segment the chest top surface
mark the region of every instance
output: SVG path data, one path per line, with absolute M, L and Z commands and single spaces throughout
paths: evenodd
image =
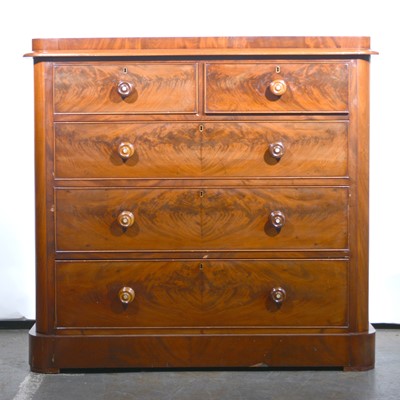
M 292 37 L 185 37 L 173 38 L 169 37 L 159 38 L 84 38 L 32 39 L 32 52 L 25 55 L 36 57 L 100 56 L 154 56 L 173 55 L 177 56 L 224 55 L 260 56 L 265 55 L 348 55 L 355 54 L 362 55 L 377 54 L 370 47 L 370 37 Z

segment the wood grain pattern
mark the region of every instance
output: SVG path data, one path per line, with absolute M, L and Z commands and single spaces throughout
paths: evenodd
M 276 56 L 283 55 L 317 55 L 321 56 L 328 55 L 355 55 L 378 54 L 369 48 L 370 44 L 370 37 L 293 37 L 287 36 L 285 37 L 218 37 L 142 38 L 92 38 L 58 39 L 33 39 L 32 44 L 33 52 L 25 55 L 35 57 L 94 57 L 105 56 L 109 57 L 124 56 L 203 56 L 248 56 L 272 55 Z
M 51 85 L 52 69 L 48 63 L 36 63 L 34 67 L 35 85 L 35 166 L 35 209 L 36 259 L 36 328 L 38 332 L 50 332 L 54 325 L 53 321 L 54 311 L 54 291 L 48 285 L 49 280 L 53 277 L 54 267 L 54 252 L 48 250 L 54 247 L 54 214 L 50 211 L 53 203 L 53 191 L 48 183 L 51 178 L 52 160 L 48 150 L 50 145 L 49 140 L 51 130 L 52 112 L 51 101 L 45 101 L 49 96 L 51 100 Z
M 294 249 L 346 249 L 348 245 L 348 188 L 286 187 L 276 187 L 274 188 L 228 188 L 218 189 L 210 188 L 205 190 L 202 205 L 202 230 L 203 244 L 206 249 L 279 249 L 283 250 Z M 277 210 L 282 211 L 286 218 L 286 223 L 280 231 L 273 227 L 269 218 L 269 213 Z
M 222 122 L 220 123 L 205 123 L 202 144 L 202 176 L 246 177 L 282 177 L 305 176 L 314 177 L 347 176 L 347 128 L 347 122 L 332 122 L 304 123 L 300 122 L 286 123 L 272 122 L 268 123 L 234 122 Z M 269 145 L 276 142 L 281 142 L 285 147 L 285 155 L 279 160 L 274 159 L 269 152 Z
M 197 113 L 197 65 L 192 63 L 182 64 L 166 63 L 132 63 L 128 62 L 121 64 L 104 64 L 56 65 L 54 69 L 54 109 L 56 113 L 162 113 Z M 133 94 L 123 99 L 117 91 L 119 81 L 127 81 L 133 85 Z
M 35 58 L 37 261 L 37 327 L 30 332 L 30 362 L 32 371 L 56 373 L 65 368 L 293 366 L 339 366 L 347 370 L 366 370 L 374 367 L 374 332 L 368 324 L 368 134 L 369 54 L 369 37 L 195 38 L 37 39 L 31 54 Z M 270 294 L 273 289 L 286 298 L 282 303 L 274 302 Z M 282 157 L 271 156 L 271 143 L 285 152 Z M 276 82 L 274 96 L 270 83 Z
M 346 249 L 348 245 L 348 208 L 347 204 L 348 192 L 346 188 L 329 188 L 280 187 L 276 188 L 173 189 L 60 189 L 56 191 L 56 247 L 57 251 L 120 250 L 124 251 L 145 250 L 169 250 L 206 249 L 221 250 L 250 249 L 254 250 L 275 249 Z M 269 214 L 277 209 L 286 215 L 286 224 L 279 232 L 270 225 Z M 133 212 L 136 221 L 132 227 L 124 230 L 117 223 L 117 216 L 124 210 Z
M 93 49 L 37 51 L 26 53 L 24 57 L 32 57 L 39 60 L 51 57 L 55 59 L 69 59 L 79 57 L 95 59 L 99 57 L 126 58 L 146 58 L 151 59 L 155 57 L 175 57 L 179 58 L 184 57 L 205 57 L 209 59 L 223 56 L 230 59 L 234 57 L 245 58 L 255 58 L 264 57 L 269 58 L 273 56 L 277 58 L 298 57 L 311 56 L 326 57 L 341 57 L 362 56 L 367 57 L 378 53 L 371 50 L 352 48 L 327 49 L 317 48 L 250 48 L 245 49 L 229 48 L 224 50 L 211 48 L 205 49 L 200 49 L 196 48 L 190 49 L 178 49 L 119 49 L 92 50 Z
M 304 367 L 341 367 L 348 371 L 364 371 L 374 367 L 375 331 L 371 325 L 369 331 L 350 335 L 345 332 L 328 335 L 321 333 L 297 334 L 239 334 L 225 335 L 185 334 L 178 335 L 161 333 L 148 335 L 110 335 L 49 335 L 45 336 L 37 333 L 34 326 L 30 332 L 30 363 L 35 372 L 60 372 L 60 368 L 93 368 L 94 364 L 97 368 L 190 367 L 250 367 L 255 368 L 295 366 Z M 71 349 L 80 349 L 72 352 Z
M 142 249 L 183 249 L 199 248 L 201 241 L 201 220 L 200 211 L 201 199 L 197 190 L 174 189 L 169 190 L 151 189 L 98 189 L 88 190 L 82 189 L 56 190 L 56 249 L 64 251 L 73 250 L 121 250 L 130 251 Z M 133 226 L 124 230 L 117 222 L 118 215 L 125 210 L 134 213 L 135 221 Z
M 60 262 L 56 263 L 57 327 L 163 327 L 260 326 L 345 326 L 347 322 L 347 262 L 335 260 L 273 261 L 248 261 L 192 261 L 174 262 L 164 261 L 132 262 Z M 135 299 L 128 306 L 120 302 L 118 292 L 125 285 L 135 290 Z M 281 304 L 275 304 L 270 297 L 271 289 L 281 286 L 287 291 L 287 299 Z
M 312 37 L 287 36 L 283 37 L 246 37 L 232 36 L 230 37 L 176 37 L 124 38 L 101 38 L 35 39 L 32 40 L 33 50 L 96 50 L 146 49 L 171 50 L 180 48 L 187 50 L 194 48 L 206 50 L 212 48 L 220 50 L 231 48 L 237 48 L 241 50 L 248 48 L 272 48 L 285 49 L 298 48 L 311 49 L 315 48 L 330 49 L 349 48 L 369 50 L 370 42 L 370 37 L 344 37 L 331 37 L 327 36 L 321 37 L 316 36 Z
M 201 176 L 201 156 L 199 124 L 195 123 L 171 123 L 87 124 L 78 123 L 72 124 L 56 123 L 55 128 L 55 178 L 150 178 L 154 177 L 171 178 L 186 176 Z M 134 155 L 127 160 L 123 160 L 118 153 L 118 145 L 123 142 L 130 142 L 134 147 Z
M 135 123 L 127 124 L 55 123 L 55 178 L 166 178 L 189 177 L 284 177 L 301 176 L 322 177 L 347 175 L 347 122 L 292 123 L 211 122 L 204 124 L 203 132 L 198 131 L 200 124 L 190 123 Z M 130 142 L 135 148 L 134 156 L 124 161 L 118 154 L 118 145 L 123 142 Z M 269 145 L 275 142 L 282 142 L 286 149 L 285 154 L 279 161 L 269 155 Z
M 368 279 L 369 257 L 369 149 L 370 145 L 369 134 L 369 102 L 370 92 L 369 87 L 370 71 L 369 62 L 365 60 L 356 60 L 357 74 L 354 83 L 358 89 L 356 98 L 352 105 L 352 110 L 356 115 L 353 127 L 357 133 L 353 135 L 353 141 L 351 144 L 351 150 L 353 154 L 353 160 L 357 160 L 354 166 L 356 170 L 357 181 L 356 185 L 357 189 L 357 193 L 351 205 L 353 210 L 358 210 L 352 213 L 354 227 L 359 227 L 354 232 L 352 236 L 353 242 L 353 255 L 357 268 L 352 269 L 352 284 L 354 285 L 350 293 L 354 306 L 352 310 L 354 318 L 354 322 L 353 329 L 359 332 L 365 332 L 368 328 L 368 302 L 369 286 Z
M 205 107 L 206 113 L 259 113 L 282 112 L 348 112 L 348 68 L 346 62 L 330 63 L 287 63 L 283 62 L 267 63 L 238 63 L 207 63 L 205 72 L 206 84 Z M 271 94 L 269 90 L 269 84 L 276 79 L 283 79 L 287 85 L 287 92 L 280 97 Z M 275 72 L 278 65 L 280 72 Z

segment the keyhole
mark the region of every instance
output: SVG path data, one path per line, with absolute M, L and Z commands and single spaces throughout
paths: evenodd
M 128 71 L 127 67 L 123 67 L 122 71 L 125 75 L 126 73 L 127 75 Z

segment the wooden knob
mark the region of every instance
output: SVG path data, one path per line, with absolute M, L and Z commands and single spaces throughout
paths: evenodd
M 281 211 L 277 210 L 270 213 L 270 219 L 271 223 L 275 228 L 280 229 L 284 226 L 286 220 L 285 216 Z
M 119 156 L 123 159 L 128 159 L 133 156 L 134 152 L 135 152 L 134 145 L 128 142 L 122 142 L 118 147 L 118 152 Z
M 126 228 L 127 228 L 131 227 L 134 223 L 135 220 L 134 215 L 132 212 L 128 211 L 122 211 L 118 216 L 117 220 L 121 227 Z
M 120 300 L 123 304 L 127 304 L 131 303 L 134 299 L 135 297 L 135 293 L 133 289 L 129 287 L 125 287 L 121 288 L 118 295 Z
M 124 98 L 129 96 L 132 92 L 133 90 L 133 86 L 131 83 L 124 81 L 122 81 L 118 83 L 117 90 L 120 95 Z
M 270 83 L 270 92 L 277 96 L 281 96 L 286 92 L 287 88 L 287 87 L 286 83 L 282 80 L 275 80 Z
M 275 288 L 273 288 L 270 293 L 270 295 L 273 301 L 278 304 L 282 303 L 286 298 L 286 292 L 283 288 L 279 287 Z
M 280 142 L 274 142 L 276 143 L 271 143 L 269 146 L 269 152 L 272 157 L 276 159 L 279 159 L 284 155 L 285 151 L 285 146 Z

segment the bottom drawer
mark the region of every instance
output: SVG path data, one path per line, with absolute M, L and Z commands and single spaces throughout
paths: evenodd
M 274 326 L 291 327 L 342 327 L 347 325 L 348 273 L 348 262 L 344 260 L 265 260 L 181 261 L 92 261 L 88 262 L 56 261 L 56 323 L 58 327 L 78 327 L 82 328 L 111 327 L 143 328 L 148 327 L 270 327 Z

